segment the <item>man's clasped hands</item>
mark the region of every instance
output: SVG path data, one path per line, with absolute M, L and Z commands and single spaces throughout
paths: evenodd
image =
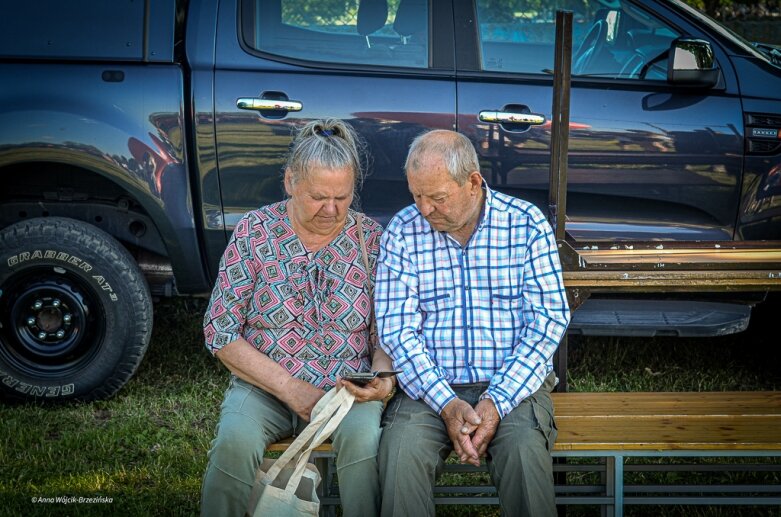
M 479 401 L 474 408 L 462 399 L 454 398 L 442 410 L 441 415 L 446 425 L 448 434 L 453 444 L 454 450 L 462 463 L 468 463 L 476 466 L 480 466 L 480 458 L 484 456 L 500 422 L 500 416 L 492 400 L 488 398 Z

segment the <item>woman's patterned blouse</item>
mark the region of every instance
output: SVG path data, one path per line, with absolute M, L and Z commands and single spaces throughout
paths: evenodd
M 213 353 L 241 336 L 288 371 L 293 376 L 326 390 L 335 384 L 335 376 L 345 372 L 369 371 L 368 343 L 370 308 L 369 288 L 357 232 L 356 212 L 350 210 L 343 230 L 332 242 L 313 254 L 309 254 L 295 233 L 287 216 L 287 200 L 247 212 L 238 223 L 220 262 L 218 276 L 204 319 L 204 331 L 207 348 Z M 382 227 L 364 216 L 363 229 L 368 250 L 372 283 Z

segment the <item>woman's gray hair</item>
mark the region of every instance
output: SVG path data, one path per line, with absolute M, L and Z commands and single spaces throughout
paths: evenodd
M 406 172 L 419 169 L 424 158 L 433 155 L 442 157 L 449 173 L 452 178 L 459 186 L 463 186 L 473 171 L 481 171 L 476 151 L 471 141 L 463 134 L 447 130 L 433 130 L 418 135 L 411 144 L 404 167 Z
M 365 145 L 352 127 L 348 124 L 338 119 L 313 120 L 299 129 L 293 142 L 285 166 L 291 182 L 294 184 L 308 176 L 312 167 L 322 167 L 330 169 L 337 169 L 348 168 L 353 171 L 356 190 L 361 188 L 365 173 L 366 158 Z

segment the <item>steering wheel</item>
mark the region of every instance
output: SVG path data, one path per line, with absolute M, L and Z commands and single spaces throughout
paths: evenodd
M 583 74 L 591 65 L 597 55 L 601 54 L 607 39 L 608 24 L 604 19 L 598 19 L 591 27 L 574 55 L 572 70 L 573 75 Z
M 625 62 L 620 71 L 618 77 L 624 79 L 628 78 L 641 79 L 641 74 L 644 70 L 645 60 L 644 56 L 638 52 L 633 53 L 629 59 Z
M 619 74 L 619 78 L 666 80 L 666 68 L 658 64 L 668 58 L 668 50 L 664 49 L 655 56 L 655 57 L 648 59 L 643 51 L 637 50 L 626 62 L 623 66 Z

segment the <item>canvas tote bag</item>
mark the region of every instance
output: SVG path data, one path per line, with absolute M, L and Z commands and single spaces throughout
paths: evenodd
M 308 462 L 311 452 L 333 433 L 353 405 L 354 397 L 348 390 L 334 388 L 326 393 L 318 402 L 312 411 L 312 420 L 302 432 L 278 459 L 264 459 L 257 472 L 246 515 L 253 517 L 288 517 L 317 516 L 319 511 L 319 500 L 316 493 L 316 488 L 320 481 L 320 476 L 316 468 Z

